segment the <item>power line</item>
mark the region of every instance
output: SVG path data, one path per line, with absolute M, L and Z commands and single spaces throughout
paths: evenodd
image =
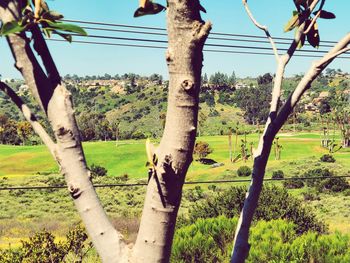
M 166 31 L 166 29 L 164 28 L 159 27 L 139 26 L 122 24 L 110 23 L 101 22 L 87 21 L 79 20 L 66 19 L 61 21 L 69 22 L 87 24 L 98 25 L 116 27 L 132 28 L 139 29 L 143 29 L 161 31 Z M 255 38 L 266 39 L 266 37 L 262 36 L 243 34 L 224 33 L 218 32 L 212 32 L 209 34 L 213 35 L 228 36 L 242 37 L 249 38 Z M 284 40 L 293 41 L 293 39 L 292 38 L 278 37 L 273 37 L 273 39 L 278 40 Z M 336 41 L 323 40 L 321 43 L 326 43 L 335 44 L 338 42 Z
M 86 26 L 82 26 L 82 28 L 87 30 L 104 31 L 109 32 L 128 33 L 135 34 L 148 35 L 163 36 L 167 36 L 167 33 L 151 32 L 135 30 L 114 29 Z M 246 39 L 238 38 L 216 37 L 212 37 L 209 35 L 208 39 L 211 40 L 227 41 L 244 42 L 255 43 L 270 44 L 270 43 L 265 37 L 265 40 L 258 40 Z M 275 44 L 282 45 L 290 45 L 290 42 L 285 42 L 275 41 Z M 319 45 L 322 47 L 333 47 L 333 45 Z M 306 42 L 304 46 L 311 46 L 308 44 Z
M 142 48 L 163 49 L 167 49 L 167 47 L 165 46 L 142 45 L 136 44 L 115 43 L 105 42 L 87 41 L 77 40 L 72 40 L 73 43 L 86 44 L 98 45 L 115 46 L 129 47 Z M 228 50 L 208 49 L 204 49 L 205 52 L 225 53 L 238 54 L 259 55 L 270 55 L 268 56 L 274 55 L 271 50 L 271 53 L 258 52 L 244 51 Z M 293 56 L 297 57 L 312 58 L 321 58 L 324 56 L 316 55 L 306 55 L 296 54 Z M 63 42 L 67 43 L 67 41 L 62 39 L 46 39 L 49 41 L 59 42 Z M 339 59 L 349 59 L 350 57 L 346 56 L 340 56 Z
M 303 181 L 312 180 L 329 179 L 346 178 L 350 178 L 350 175 L 346 175 L 344 176 L 329 176 L 307 177 L 298 177 L 276 178 L 265 178 L 264 181 L 278 181 L 299 180 Z M 64 189 L 68 187 L 64 185 L 62 186 L 30 186 L 8 187 L 0 187 L 0 191 L 19 190 L 41 190 L 60 189 Z M 233 183 L 242 183 L 251 182 L 251 179 L 240 179 L 236 180 L 223 180 L 201 181 L 189 181 L 184 183 L 185 185 L 206 184 L 210 184 Z M 133 183 L 131 184 L 102 184 L 94 185 L 95 188 L 105 188 L 124 187 L 128 187 L 147 186 L 147 183 Z
M 155 43 L 162 43 L 166 44 L 169 42 L 166 40 L 160 40 L 154 39 L 140 38 L 120 37 L 111 36 L 99 35 L 91 35 L 83 36 L 76 34 L 71 34 L 74 36 L 90 38 L 107 39 L 117 40 L 128 41 L 144 42 Z M 271 51 L 271 48 L 269 47 L 249 46 L 239 45 L 214 44 L 206 43 L 205 46 L 211 47 L 228 48 L 249 49 L 262 50 L 266 50 Z M 321 53 L 325 54 L 328 53 L 327 51 L 315 50 L 297 50 L 297 52 L 319 53 Z M 288 51 L 288 49 L 278 49 L 281 51 Z

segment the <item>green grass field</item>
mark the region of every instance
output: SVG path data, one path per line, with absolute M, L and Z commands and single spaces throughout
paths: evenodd
M 1 191 L 0 207 L 0 247 L 8 247 L 9 243 L 17 245 L 20 239 L 27 237 L 42 228 L 50 230 L 59 236 L 63 236 L 68 227 L 80 221 L 66 189 L 52 191 Z M 281 160 L 275 160 L 272 152 L 266 173 L 269 178 L 274 170 L 283 170 L 286 177 L 301 175 L 309 169 L 317 167 L 327 167 L 338 175 L 350 174 L 350 149 L 343 149 L 334 154 L 336 163 L 323 163 L 319 161 L 320 157 L 328 151 L 320 146 L 319 133 L 305 133 L 303 134 L 279 134 L 280 143 L 283 147 Z M 46 185 L 49 178 L 62 178 L 58 174 L 58 168 L 47 149 L 43 146 L 14 146 L 0 145 L 0 186 Z M 117 181 L 115 177 L 127 174 L 132 181 L 147 178 L 145 140 L 119 141 L 118 146 L 113 142 L 94 142 L 84 143 L 84 148 L 88 164 L 98 164 L 107 168 L 109 177 L 99 179 L 94 183 L 112 183 Z M 114 223 L 124 229 L 124 235 L 132 240 L 137 228 L 137 221 L 142 209 L 145 187 L 125 188 L 97 189 L 104 207 Z M 232 163 L 229 161 L 228 136 L 199 137 L 196 141 L 204 141 L 209 143 L 214 152 L 207 157 L 225 165 L 217 168 L 194 161 L 189 169 L 187 181 L 229 179 L 237 179 L 236 170 L 243 165 L 252 166 L 252 161 Z M 346 233 L 350 233 L 350 214 L 348 210 L 350 203 L 350 196 L 322 194 L 321 200 L 308 202 L 309 206 L 314 208 L 317 215 L 328 223 L 331 231 L 338 229 Z M 253 141 L 255 148 L 258 140 L 258 134 L 247 135 L 248 144 Z M 185 198 L 179 213 L 186 212 L 191 203 Z M 295 195 L 302 198 L 302 193 L 309 190 L 305 188 L 290 191 Z M 186 185 L 184 197 L 188 189 L 195 186 Z M 201 185 L 202 189 L 207 190 L 208 185 Z M 220 184 L 221 188 L 229 186 L 229 184 Z M 232 136 L 233 144 L 236 139 Z M 239 140 L 244 137 L 240 135 Z
M 92 142 L 84 143 L 84 148 L 88 164 L 96 164 L 104 166 L 108 171 L 108 175 L 113 176 L 120 176 L 126 174 L 131 178 L 138 179 L 146 178 L 147 176 L 145 145 L 145 140 L 122 141 L 118 142 L 118 146 L 113 142 Z M 0 145 L 0 176 L 4 176 L 12 178 L 17 178 L 19 184 L 22 177 L 26 177 L 37 174 L 43 174 L 58 173 L 58 168 L 45 146 L 14 146 Z M 286 167 L 291 162 L 313 161 L 317 162 L 321 156 L 328 151 L 320 146 L 318 133 L 312 134 L 311 133 L 294 135 L 286 134 L 280 134 L 280 143 L 283 147 L 281 160 L 275 161 L 272 150 L 267 172 L 277 169 L 286 168 L 293 174 L 293 167 Z M 229 153 L 228 140 L 227 136 L 213 136 L 209 137 L 200 137 L 196 141 L 204 141 L 209 143 L 214 152 L 207 157 L 226 165 L 214 169 L 207 165 L 202 164 L 194 161 L 189 169 L 188 180 L 201 180 L 210 179 L 227 178 L 235 175 L 235 170 L 242 165 L 252 166 L 252 160 L 245 163 L 241 161 L 232 164 L 229 160 Z M 338 164 L 345 170 L 350 170 L 350 149 L 344 149 L 334 154 Z M 255 147 L 257 146 L 258 134 L 247 135 L 248 143 L 253 142 Z M 233 136 L 233 148 L 235 139 Z M 239 140 L 244 137 L 240 135 Z

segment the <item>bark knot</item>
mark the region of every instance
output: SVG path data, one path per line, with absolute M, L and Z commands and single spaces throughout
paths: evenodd
M 79 198 L 82 192 L 79 187 L 75 187 L 74 185 L 69 185 L 68 189 L 73 199 L 75 199 Z
M 187 91 L 188 91 L 194 88 L 194 82 L 190 80 L 184 80 L 181 85 L 182 85 L 183 89 Z

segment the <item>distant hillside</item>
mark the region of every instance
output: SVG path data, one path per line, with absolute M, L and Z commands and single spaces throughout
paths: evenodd
M 157 139 L 161 136 L 164 124 L 167 105 L 168 81 L 164 81 L 161 75 L 155 74 L 145 77 L 131 73 L 122 75 L 111 76 L 107 74 L 103 76 L 93 76 L 79 77 L 75 75 L 66 75 L 64 81 L 71 92 L 74 101 L 78 123 L 82 132 L 83 140 L 106 140 L 153 137 Z M 263 124 L 266 115 L 261 107 L 268 108 L 268 98 L 272 84 L 272 75 L 268 74 L 254 78 L 237 79 L 233 71 L 231 76 L 218 72 L 209 77 L 205 74 L 202 79 L 202 85 L 200 95 L 200 107 L 198 133 L 202 135 L 214 135 L 227 134 L 230 129 L 238 126 L 242 129 L 250 129 L 256 127 L 249 124 Z M 319 96 L 325 96 L 325 91 L 333 90 L 347 92 L 350 88 L 350 75 L 339 70 L 327 69 L 313 84 L 312 88 L 304 98 L 300 106 L 301 111 L 317 111 L 317 104 L 323 99 Z M 22 121 L 22 116 L 10 100 L 0 93 L 0 117 L 5 116 L 3 122 L 0 126 L 6 126 L 8 130 L 7 137 L 19 130 L 16 122 Z M 34 101 L 23 81 L 13 80 L 6 81 L 22 97 L 39 116 L 43 116 L 38 105 Z M 298 75 L 285 79 L 283 85 L 284 94 L 282 99 L 286 99 L 292 90 L 296 87 L 302 76 Z M 12 138 L 10 143 L 23 141 L 36 136 L 28 132 L 29 136 L 23 133 L 17 138 Z

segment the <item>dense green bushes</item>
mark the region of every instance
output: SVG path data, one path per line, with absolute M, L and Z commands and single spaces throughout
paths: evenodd
M 50 262 L 54 263 L 67 262 L 82 262 L 82 260 L 86 255 L 87 252 L 91 249 L 92 245 L 91 243 L 87 242 L 88 237 L 83 228 L 79 226 L 69 231 L 64 241 L 56 242 L 53 234 L 45 230 L 43 230 L 30 237 L 28 241 L 21 241 L 22 245 L 20 248 L 16 249 L 0 250 L 0 262 L 5 263 L 35 262 Z
M 263 189 L 261 193 L 258 206 L 254 218 L 256 220 L 265 220 L 267 221 L 280 218 L 290 220 L 296 224 L 296 230 L 298 234 L 311 230 L 322 233 L 326 228 L 324 224 L 316 219 L 314 214 L 303 206 L 301 201 L 288 194 L 287 190 L 271 185 L 272 186 L 267 185 Z M 219 193 L 215 193 L 204 200 L 195 203 L 189 212 L 189 216 L 185 222 L 189 223 L 193 223 L 199 218 L 211 218 L 223 215 L 231 218 L 239 215 L 242 208 L 245 197 L 246 189 L 245 187 L 232 187 Z M 183 219 L 180 223 L 184 223 Z
M 324 154 L 320 159 L 321 162 L 325 162 L 334 163 L 336 161 L 334 157 L 330 154 Z
M 217 218 L 207 219 L 198 219 L 194 224 L 180 228 L 176 232 L 173 243 L 172 255 L 171 262 L 177 263 L 192 262 L 223 262 L 229 258 L 229 252 L 227 248 L 233 240 L 234 230 L 237 223 L 237 218 L 229 219 L 223 216 Z
M 321 235 L 315 232 L 308 232 L 302 235 L 298 235 L 296 229 L 299 227 L 294 224 L 281 219 L 268 222 L 264 221 L 260 221 L 252 227 L 249 241 L 251 245 L 250 253 L 246 262 L 295 262 L 302 263 L 315 262 L 319 263 L 338 262 L 350 262 L 350 237 L 339 233 L 328 235 Z M 220 262 L 228 262 L 232 247 L 234 233 L 237 222 L 236 218 L 229 219 L 223 216 L 210 219 L 198 219 L 194 224 L 180 228 L 175 234 L 171 262 L 190 263 L 199 262 L 203 263 Z
M 335 177 L 332 172 L 327 169 L 316 168 L 318 169 L 313 169 L 306 172 L 304 176 L 307 177 L 324 177 L 320 179 L 308 180 L 307 180 L 306 184 L 310 187 L 315 187 L 317 191 L 322 192 L 340 192 L 345 190 L 349 188 L 349 185 L 344 177 Z
M 250 176 L 252 172 L 250 167 L 246 166 L 240 166 L 237 171 L 237 175 L 240 177 Z
M 272 175 L 272 179 L 283 179 L 284 177 L 284 172 L 281 170 L 276 170 L 278 171 L 273 171 Z

